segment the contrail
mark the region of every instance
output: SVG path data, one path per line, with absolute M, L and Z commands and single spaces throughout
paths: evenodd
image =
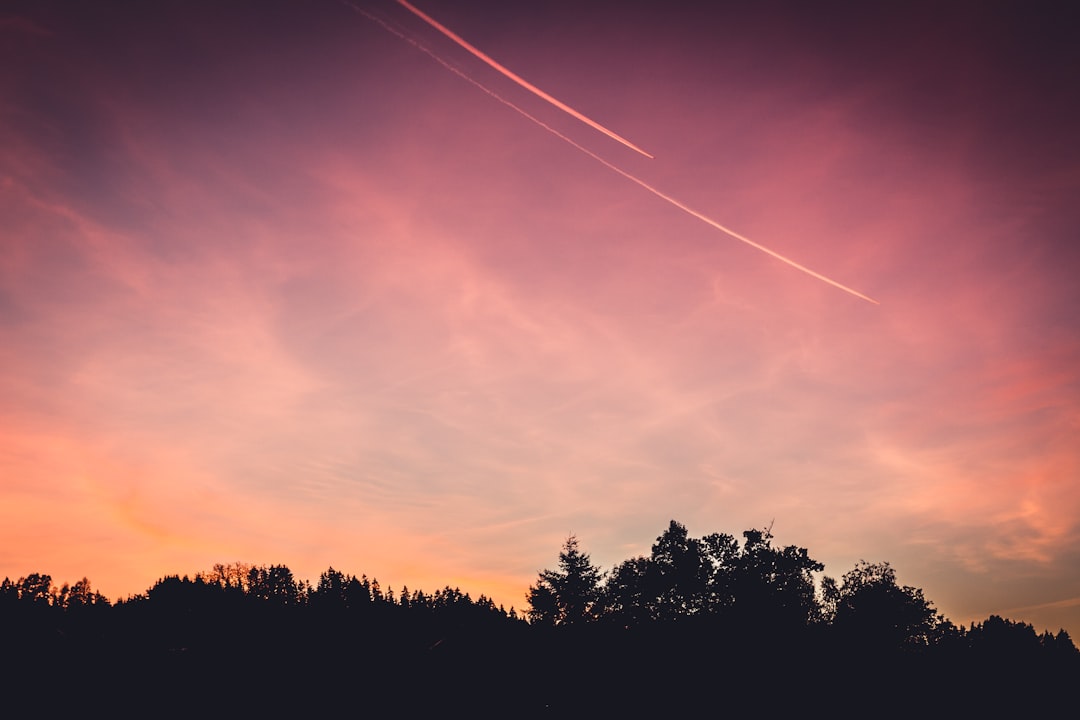
M 875 305 L 880 305 L 878 301 L 815 271 L 732 230 L 657 189 L 635 176 L 613 164 L 560 132 L 498 94 L 440 57 L 428 48 L 381 19 L 346 0 L 341 0 L 347 5 L 421 51 L 445 68 L 493 98 L 613 171 L 681 210 L 732 237 L 773 257 L 778 260 L 832 286 Z
M 643 150 L 624 138 L 611 131 L 538 88 L 514 73 L 414 6 L 405 0 L 395 0 L 401 5 L 481 60 L 508 78 L 567 113 L 629 148 L 653 160 L 654 156 Z

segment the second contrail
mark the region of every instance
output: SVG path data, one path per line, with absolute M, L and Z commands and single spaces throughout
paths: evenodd
M 350 2 L 343 0 L 344 3 L 396 36 L 407 42 L 426 54 L 442 66 L 498 101 L 618 174 L 686 213 L 738 240 L 806 274 L 874 305 L 880 305 L 878 301 L 809 268 L 738 233 L 655 188 L 639 178 L 611 163 L 499 95 L 440 57 L 430 49 L 396 29 L 384 21 Z
M 397 0 L 398 3 L 482 61 L 526 89 L 579 120 L 629 148 L 653 160 L 654 156 L 555 98 L 517 75 L 411 4 L 405 0 Z

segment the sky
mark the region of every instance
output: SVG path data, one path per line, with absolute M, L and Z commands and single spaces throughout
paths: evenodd
M 527 589 L 572 533 L 601 568 L 647 552 L 673 518 L 696 536 L 771 526 L 776 544 L 803 546 L 837 578 L 861 560 L 886 561 L 958 625 L 996 614 L 1080 637 L 1080 175 L 1078 54 L 1064 9 L 1033 2 L 533 2 L 415 0 L 415 6 L 508 70 L 611 133 L 599 131 L 500 72 L 396 1 L 16 2 L 0 7 L 0 576 L 49 573 L 57 583 L 86 577 L 112 600 L 144 591 L 164 574 L 193 574 L 221 563 L 285 564 L 312 583 L 328 567 L 427 592 L 449 585 L 522 610 Z M 718 229 L 703 217 L 878 303 L 844 291 Z

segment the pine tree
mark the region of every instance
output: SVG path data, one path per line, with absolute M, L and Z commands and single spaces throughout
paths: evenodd
M 567 539 L 559 556 L 559 571 L 543 570 L 535 586 L 530 586 L 527 597 L 530 607 L 527 614 L 533 623 L 561 626 L 577 624 L 592 619 L 594 606 L 598 598 L 602 572 L 592 562 L 588 555 L 580 551 L 576 537 L 572 535 Z

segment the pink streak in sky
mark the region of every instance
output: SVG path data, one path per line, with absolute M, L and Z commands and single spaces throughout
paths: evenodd
M 627 140 L 558 100 L 514 73 L 414 6 L 404 0 L 397 0 L 398 3 L 484 62 L 521 86 L 552 104 L 567 113 L 627 147 L 651 159 L 655 157 Z
M 385 22 L 354 5 L 355 9 L 393 34 L 406 41 L 432 58 L 442 66 L 475 86 L 496 100 L 512 109 L 550 133 L 563 140 L 608 168 L 683 211 L 730 236 L 759 250 L 809 275 L 852 295 L 876 305 L 881 304 L 876 300 L 815 271 L 736 232 L 657 189 L 639 178 L 611 163 L 511 102 L 449 63 L 425 46 L 391 27 Z M 396 0 L 419 14 L 417 10 L 402 0 Z M 435 22 L 420 14 L 430 22 Z M 450 32 L 438 26 L 445 32 Z

